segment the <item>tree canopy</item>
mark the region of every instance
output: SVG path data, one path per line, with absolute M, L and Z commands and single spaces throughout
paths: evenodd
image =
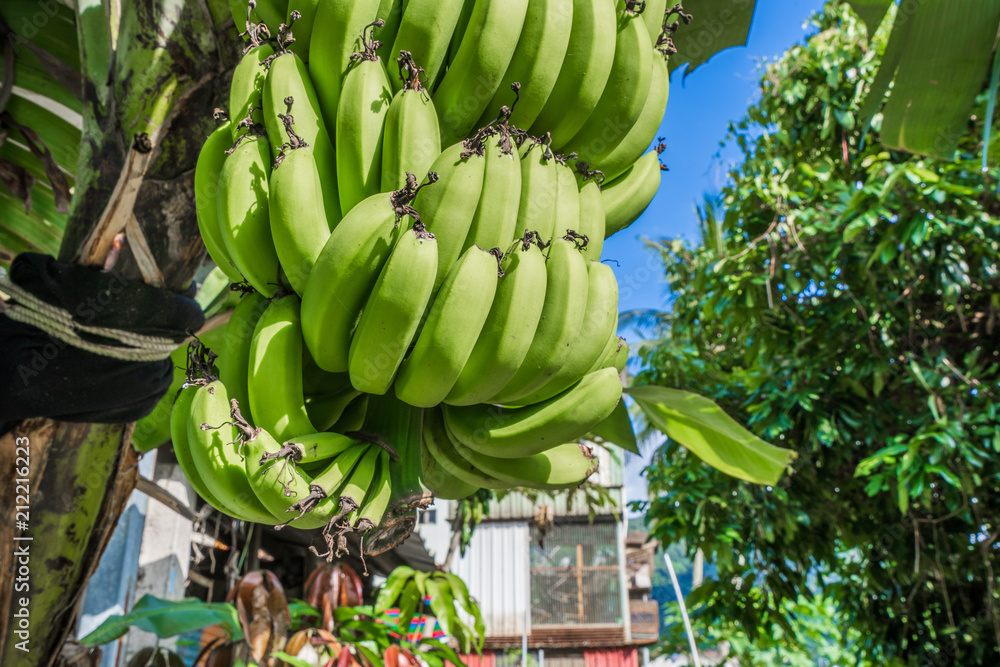
M 799 454 L 790 473 L 772 488 L 729 478 L 669 439 L 647 469 L 650 493 L 646 516 L 653 535 L 668 545 L 683 539 L 692 553 L 699 548 L 718 566 L 719 577 L 695 590 L 686 600 L 704 640 L 742 633 L 756 649 L 804 646 L 812 641 L 806 618 L 821 604 L 845 627 L 839 641 L 850 644 L 859 664 L 995 664 L 1000 652 L 1000 596 L 997 585 L 1000 521 L 1000 275 L 1000 235 L 996 172 L 980 171 L 985 91 L 951 162 L 889 151 L 879 144 L 880 114 L 866 133 L 855 116 L 879 66 L 885 35 L 871 36 L 846 6 L 832 3 L 814 20 L 815 34 L 763 69 L 760 99 L 729 132 L 745 157 L 716 203 L 702 210 L 703 240 L 695 247 L 670 239 L 649 242 L 662 258 L 671 295 L 670 313 L 633 313 L 625 318 L 656 339 L 642 346 L 643 369 L 634 382 L 704 393 L 766 441 L 793 448 Z M 998 141 L 991 141 L 987 155 L 995 159 Z

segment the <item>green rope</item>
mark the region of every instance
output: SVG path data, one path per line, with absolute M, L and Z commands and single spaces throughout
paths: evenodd
M 6 275 L 0 274 L 0 289 L 18 303 L 5 305 L 2 309 L 3 314 L 12 320 L 31 325 L 72 346 L 102 356 L 127 361 L 156 361 L 168 358 L 179 343 L 168 338 L 149 336 L 112 328 L 88 326 L 75 321 L 70 312 L 44 301 L 10 281 Z M 115 341 L 120 344 L 101 344 L 82 338 L 78 332 L 98 336 Z

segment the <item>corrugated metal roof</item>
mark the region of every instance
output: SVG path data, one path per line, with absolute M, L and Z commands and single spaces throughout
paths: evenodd
M 472 595 L 479 602 L 486 626 L 486 636 L 520 636 L 525 632 L 529 601 L 529 526 L 527 522 L 490 522 L 477 526 L 466 554 L 458 559 L 452 571 L 466 582 Z
M 549 506 L 552 517 L 588 517 L 589 511 L 582 492 L 574 490 L 550 494 L 539 493 L 537 502 L 518 492 L 511 492 L 501 499 L 490 503 L 489 520 L 533 520 L 542 505 Z M 623 510 L 623 493 L 621 488 L 607 488 L 608 492 L 614 500 L 616 507 L 612 509 L 603 509 L 598 513 L 602 516 L 611 516 L 616 512 L 620 515 Z

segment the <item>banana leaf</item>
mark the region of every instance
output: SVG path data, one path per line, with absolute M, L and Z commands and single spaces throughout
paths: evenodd
M 227 603 L 208 603 L 192 598 L 175 601 L 162 599 L 151 595 L 144 595 L 128 614 L 111 616 L 92 632 L 80 640 L 83 644 L 91 646 L 105 644 L 125 635 L 131 626 L 155 634 L 161 639 L 210 626 L 219 623 L 232 641 L 243 639 L 243 635 L 235 606 Z

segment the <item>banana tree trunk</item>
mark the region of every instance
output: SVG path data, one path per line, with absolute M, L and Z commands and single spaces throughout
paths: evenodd
M 115 237 L 122 232 L 127 243 L 115 268 L 130 276 L 180 291 L 189 284 L 204 254 L 194 214 L 194 168 L 200 146 L 213 127 L 212 108 L 224 105 L 232 63 L 240 51 L 219 17 L 227 15 L 225 3 L 217 0 L 132 0 L 122 3 L 77 0 L 77 23 L 84 83 L 84 129 L 71 214 L 59 256 L 63 260 L 100 266 Z M 82 594 L 135 484 L 137 456 L 130 444 L 132 425 L 70 424 L 39 418 L 24 422 L 0 441 L 0 497 L 7 509 L 0 524 L 0 572 L 12 574 L 0 589 L 0 665 L 59 665 L 64 642 L 74 629 Z

